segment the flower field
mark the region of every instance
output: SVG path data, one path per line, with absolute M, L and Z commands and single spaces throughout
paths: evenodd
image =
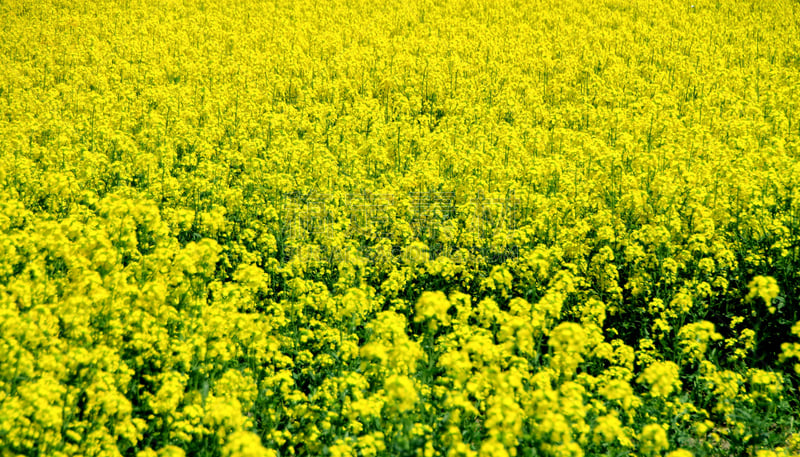
M 381 0 L 164 0 L 7 0 L 0 2 L 0 456 L 300 456 L 363 457 L 800 456 L 800 3 L 795 0 Z

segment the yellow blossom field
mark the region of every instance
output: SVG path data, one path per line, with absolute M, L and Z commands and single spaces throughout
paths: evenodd
M 796 0 L 114 0 L 2 0 L 0 4 L 0 456 L 269 457 L 800 456 L 800 3 Z

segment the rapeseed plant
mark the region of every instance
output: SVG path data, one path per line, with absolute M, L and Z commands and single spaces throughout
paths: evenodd
M 797 456 L 800 367 L 800 245 L 800 57 L 800 7 L 795 1 L 571 1 L 300 1 L 70 2 L 8 0 L 0 9 L 0 454 L 72 456 L 503 456 L 536 455 Z

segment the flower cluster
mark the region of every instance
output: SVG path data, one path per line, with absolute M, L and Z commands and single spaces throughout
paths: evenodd
M 680 457 L 721 455 L 799 456 L 800 354 L 800 5 L 797 1 L 489 0 L 104 1 L 5 0 L 0 2 L 0 455 L 462 457 L 631 455 Z

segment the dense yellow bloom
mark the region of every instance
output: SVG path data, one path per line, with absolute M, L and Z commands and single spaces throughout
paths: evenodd
M 564 322 L 551 331 L 548 343 L 552 348 L 554 353 L 551 365 L 565 374 L 570 375 L 575 371 L 579 363 L 583 362 L 583 355 L 585 351 L 586 339 L 586 334 L 584 328 L 577 324 Z
M 335 443 L 328 448 L 328 451 L 332 457 L 350 457 L 356 455 L 355 451 L 352 446 L 349 445 L 344 442 L 345 441 L 340 439 Z
M 489 407 L 486 413 L 486 419 L 485 426 L 490 436 L 509 448 L 513 448 L 517 446 L 524 421 L 524 413 L 521 407 L 514 401 L 513 397 L 506 395 L 493 396 L 489 401 Z
M 683 353 L 688 356 L 688 360 L 699 360 L 704 357 L 708 347 L 709 342 L 722 339 L 721 335 L 715 331 L 714 323 L 706 321 L 702 321 L 695 323 L 687 324 L 678 331 L 678 336 L 681 340 L 681 344 L 683 348 Z
M 730 370 L 718 370 L 712 363 L 705 361 L 700 368 L 703 373 L 702 378 L 707 384 L 708 388 L 713 392 L 716 403 L 714 410 L 723 414 L 728 415 L 732 414 L 734 410 L 734 405 L 739 394 L 744 380 L 743 376 Z
M 602 442 L 610 444 L 618 440 L 622 444 L 629 447 L 631 444 L 630 439 L 626 437 L 622 422 L 620 420 L 617 415 L 612 413 L 598 418 L 594 431 L 593 442 L 598 443 Z
M 694 455 L 693 453 L 687 450 L 683 449 L 679 449 L 670 452 L 665 455 L 668 457 L 693 457 Z
M 799 450 L 793 426 L 797 403 L 788 399 L 800 370 L 800 321 L 787 331 L 797 313 L 800 123 L 800 5 L 795 1 L 675 0 L 543 1 L 479 0 L 107 1 L 4 0 L 0 6 L 0 448 L 6 455 L 78 455 L 451 456 L 705 455 L 716 452 L 791 455 Z
M 639 437 L 640 443 L 639 448 L 642 453 L 647 454 L 657 454 L 664 450 L 668 449 L 669 445 L 666 430 L 659 424 L 647 424 L 642 430 Z
M 222 449 L 223 456 L 230 457 L 275 457 L 278 455 L 273 451 L 268 451 L 262 445 L 259 437 L 251 432 L 247 431 L 233 432 L 228 438 L 228 441 Z
M 780 358 L 785 361 L 793 358 L 800 360 L 800 343 L 795 342 L 791 343 L 782 343 L 782 352 Z M 793 325 L 791 330 L 793 335 L 800 337 L 800 320 Z M 795 363 L 794 368 L 796 373 L 800 374 L 800 361 L 797 363 Z
M 167 445 L 159 450 L 157 454 L 160 457 L 184 457 L 185 453 L 182 449 L 176 446 L 172 445 Z
M 782 376 L 778 373 L 768 372 L 758 369 L 750 369 L 750 380 L 753 385 L 760 389 L 765 389 L 770 395 L 778 395 L 783 389 L 783 381 Z
M 360 437 L 357 445 L 361 454 L 365 457 L 373 457 L 379 453 L 386 450 L 386 446 L 384 440 L 384 434 L 381 432 L 376 432 Z
M 753 300 L 756 297 L 760 297 L 766 305 L 769 312 L 773 313 L 777 310 L 772 301 L 779 296 L 780 290 L 775 279 L 773 277 L 757 276 L 748 284 L 749 292 L 745 298 L 748 302 Z
M 633 389 L 629 382 L 623 379 L 611 379 L 603 384 L 598 390 L 598 393 L 608 400 L 616 403 L 622 407 L 631 416 L 633 412 L 641 403 L 640 398 L 634 394 Z
M 168 414 L 176 411 L 180 402 L 182 401 L 185 388 L 185 384 L 188 379 L 188 376 L 175 372 L 164 373 L 161 377 L 161 387 L 156 394 L 150 401 L 150 408 L 157 414 Z
M 439 325 L 449 325 L 451 318 L 448 313 L 451 305 L 444 293 L 440 292 L 424 292 L 420 297 L 417 303 L 416 308 L 417 313 L 415 317 L 415 321 L 420 322 L 425 320 L 429 320 L 429 327 L 435 331 Z
M 679 369 L 678 365 L 670 361 L 664 362 L 654 362 L 644 370 L 637 380 L 640 382 L 645 382 L 650 385 L 650 395 L 665 398 L 675 391 L 679 392 L 681 387 L 681 382 L 679 376 Z
M 408 412 L 414 408 L 419 399 L 418 393 L 413 381 L 406 376 L 398 375 L 392 375 L 386 379 L 384 386 L 387 397 L 387 403 L 388 407 L 402 414 Z

